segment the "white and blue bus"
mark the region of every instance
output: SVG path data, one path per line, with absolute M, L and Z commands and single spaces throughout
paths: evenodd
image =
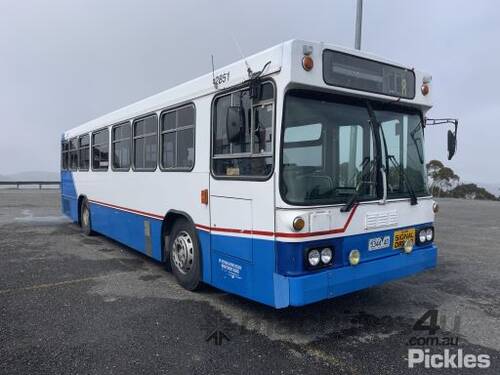
M 62 210 L 89 235 L 99 233 L 164 263 L 184 288 L 194 290 L 202 283 L 278 308 L 303 305 L 349 293 L 436 267 L 437 249 L 434 243 L 434 216 L 437 206 L 428 191 L 424 152 L 425 113 L 431 108 L 431 76 L 364 52 L 316 42 L 292 40 L 66 131 L 62 136 L 61 185 Z M 450 153 L 454 152 L 456 131 L 449 138 Z

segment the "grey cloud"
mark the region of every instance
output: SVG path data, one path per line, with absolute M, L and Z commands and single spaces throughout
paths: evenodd
M 312 1 L 306 2 L 274 1 L 116 1 L 81 0 L 19 1 L 5 0 L 0 3 L 0 130 L 0 174 L 29 170 L 57 170 L 59 162 L 59 138 L 63 130 L 210 71 L 210 55 L 214 54 L 217 67 L 241 58 L 231 36 L 236 38 L 247 55 L 288 39 L 299 38 L 326 41 L 349 46 L 353 46 L 355 1 Z M 458 155 L 450 164 L 461 175 L 468 180 L 500 182 L 497 148 L 500 140 L 500 103 L 499 86 L 500 48 L 496 39 L 500 32 L 500 4 L 495 1 L 460 2 L 454 1 L 431 1 L 365 0 L 363 49 L 430 72 L 433 76 L 435 107 L 430 114 L 437 117 L 450 115 L 461 118 Z M 445 129 L 430 129 L 427 133 L 427 158 L 445 159 Z

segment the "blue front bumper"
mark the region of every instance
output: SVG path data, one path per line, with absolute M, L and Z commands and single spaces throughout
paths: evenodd
M 355 266 L 350 266 L 318 272 L 310 275 L 292 277 L 288 277 L 289 295 L 289 305 L 300 306 L 349 293 L 417 273 L 436 266 L 437 262 L 437 247 L 433 245 L 428 247 L 417 249 L 409 255 L 401 252 L 387 257 L 365 262 Z

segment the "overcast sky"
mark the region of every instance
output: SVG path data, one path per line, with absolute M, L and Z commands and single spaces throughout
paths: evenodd
M 64 130 L 210 71 L 210 55 L 214 54 L 217 68 L 238 59 L 240 55 L 230 34 L 238 40 L 245 54 L 250 54 L 292 38 L 330 42 L 350 47 L 354 45 L 355 0 L 293 1 L 230 0 L 200 1 L 48 0 L 44 1 L 0 0 L 0 174 L 28 171 L 57 171 L 59 167 L 59 138 Z M 434 106 L 429 115 L 433 117 L 456 117 L 460 119 L 458 153 L 450 165 L 463 179 L 476 182 L 500 182 L 500 1 L 439 1 L 365 0 L 362 49 L 431 73 L 433 77 Z M 446 129 L 427 129 L 427 158 L 446 159 Z

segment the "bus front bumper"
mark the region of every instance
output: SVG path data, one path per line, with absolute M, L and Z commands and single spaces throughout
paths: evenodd
M 400 253 L 384 258 L 371 261 L 357 265 L 327 270 L 304 276 L 288 277 L 289 305 L 294 306 L 300 306 L 349 293 L 404 277 L 435 267 L 437 263 L 437 246 L 432 246 L 416 250 L 410 254 Z

